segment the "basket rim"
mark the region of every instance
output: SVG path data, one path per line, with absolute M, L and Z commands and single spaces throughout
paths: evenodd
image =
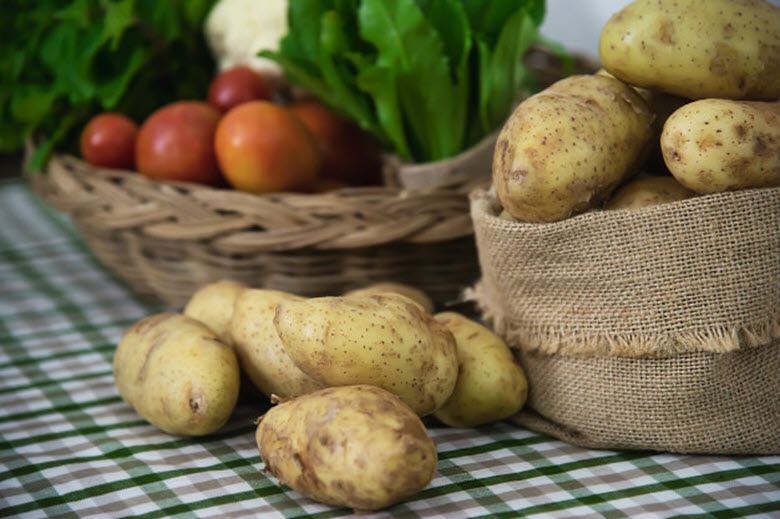
M 31 186 L 49 205 L 71 216 L 83 232 L 132 232 L 140 236 L 184 242 L 208 242 L 222 253 L 233 253 L 306 249 L 351 249 L 386 244 L 396 241 L 412 243 L 432 243 L 472 236 L 473 232 L 469 209 L 469 192 L 490 180 L 483 177 L 455 185 L 416 189 L 387 186 L 346 187 L 325 193 L 282 192 L 255 194 L 180 181 L 154 180 L 132 171 L 95 167 L 72 155 L 55 154 L 42 171 L 32 173 Z

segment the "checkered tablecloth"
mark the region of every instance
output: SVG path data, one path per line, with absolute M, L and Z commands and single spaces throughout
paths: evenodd
M 243 395 L 232 419 L 218 434 L 201 439 L 169 436 L 144 422 L 121 400 L 113 384 L 111 366 L 114 349 L 123 331 L 139 318 L 165 309 L 135 296 L 92 257 L 65 217 L 51 210 L 18 180 L 0 184 L 0 517 L 132 517 L 137 519 L 167 517 L 338 517 L 352 515 L 352 510 L 325 506 L 305 498 L 265 475 L 255 443 L 253 419 L 264 411 L 265 404 Z M 375 515 L 379 517 L 673 517 L 780 517 L 780 457 L 717 457 L 586 450 L 503 423 L 476 429 L 452 429 L 429 423 L 439 454 L 438 472 L 429 486 L 411 499 Z

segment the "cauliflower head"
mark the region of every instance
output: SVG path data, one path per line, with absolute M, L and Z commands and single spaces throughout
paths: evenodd
M 288 0 L 218 0 L 206 18 L 204 26 L 205 37 L 220 71 L 240 64 L 247 65 L 269 77 L 269 79 L 281 81 L 284 74 L 278 64 L 270 60 L 256 56 L 257 52 L 264 49 L 277 50 L 281 38 L 288 32 L 287 16 Z

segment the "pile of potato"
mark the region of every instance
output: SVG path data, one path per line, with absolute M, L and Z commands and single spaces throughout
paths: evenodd
M 780 186 L 780 8 L 762 0 L 636 0 L 609 18 L 600 36 L 599 55 L 603 70 L 595 74 L 567 77 L 521 103 L 510 116 L 498 137 L 493 164 L 493 185 L 506 217 L 525 222 L 555 222 L 592 209 L 633 208 L 731 190 Z
M 255 438 L 267 471 L 300 493 L 319 501 L 364 511 L 380 509 L 405 499 L 425 487 L 434 478 L 437 462 L 437 449 L 420 417 L 431 415 L 448 426 L 472 427 L 507 418 L 523 408 L 528 390 L 525 374 L 504 341 L 482 325 L 456 312 L 437 312 L 427 295 L 412 287 L 391 283 L 377 284 L 332 297 L 305 298 L 277 290 L 252 288 L 230 280 L 205 285 L 193 295 L 181 314 L 160 314 L 141 319 L 123 335 L 114 357 L 114 379 L 121 396 L 142 417 L 165 432 L 184 435 L 203 435 L 215 432 L 229 419 L 237 402 L 242 374 L 275 405 L 259 420 Z

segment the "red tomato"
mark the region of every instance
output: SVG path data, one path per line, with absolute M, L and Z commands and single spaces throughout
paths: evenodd
M 317 101 L 299 101 L 290 105 L 290 109 L 309 129 L 317 141 L 323 156 L 322 176 L 352 185 L 372 185 L 381 183 L 381 166 L 379 148 L 369 134 L 363 131 L 360 127 L 332 111 Z
M 209 86 L 208 97 L 208 102 L 223 113 L 242 103 L 255 100 L 269 100 L 272 94 L 272 90 L 269 83 L 263 75 L 247 66 L 239 65 L 222 72 L 216 76 Z
M 147 118 L 141 126 L 137 139 L 135 153 L 137 168 L 140 173 L 152 179 L 186 181 L 214 185 L 219 184 L 222 180 L 214 151 L 213 141 L 220 114 L 215 108 L 204 102 L 196 101 L 178 101 L 160 108 Z
M 83 158 L 90 164 L 101 167 L 121 169 L 134 169 L 134 153 L 135 143 L 138 131 L 138 127 L 134 121 L 122 114 L 111 112 L 107 112 L 94 116 L 84 128 L 80 137 L 80 151 Z
M 321 167 L 321 156 L 315 140 L 303 124 L 286 108 L 267 101 L 251 101 L 236 107 L 224 115 L 217 128 L 215 139 L 215 148 L 220 166 L 228 182 L 238 190 L 256 193 L 263 193 L 277 191 L 310 189 L 317 177 Z

